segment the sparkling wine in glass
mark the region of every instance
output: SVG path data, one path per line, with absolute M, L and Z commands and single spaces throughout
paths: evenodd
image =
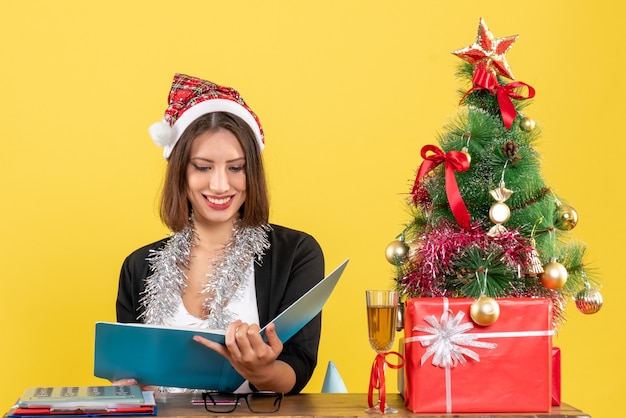
M 395 339 L 398 302 L 398 292 L 390 290 L 366 290 L 366 298 L 369 340 L 371 347 L 379 354 L 386 353 L 392 348 Z M 367 413 L 381 413 L 380 402 L 381 394 L 379 390 L 379 395 L 378 404 L 368 409 Z M 386 405 L 385 404 L 384 413 L 397 413 L 398 411 Z M 385 371 L 383 362 L 383 380 Z

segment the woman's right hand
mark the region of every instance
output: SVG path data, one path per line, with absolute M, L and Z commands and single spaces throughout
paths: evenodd
M 132 386 L 137 385 L 137 383 L 136 379 L 131 378 L 128 378 L 124 379 L 114 380 L 110 381 L 113 386 Z

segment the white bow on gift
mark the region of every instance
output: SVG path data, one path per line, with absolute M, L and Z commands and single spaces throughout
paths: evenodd
M 498 344 L 477 341 L 481 334 L 467 334 L 466 332 L 470 330 L 475 326 L 470 322 L 460 324 L 465 314 L 459 311 L 454 318 L 450 319 L 450 310 L 444 310 L 439 323 L 434 315 L 425 316 L 424 320 L 431 325 L 430 327 L 420 326 L 415 326 L 413 330 L 421 331 L 432 335 L 413 337 L 420 341 L 421 345 L 428 348 L 421 358 L 421 366 L 425 363 L 432 354 L 432 365 L 444 368 L 451 367 L 466 363 L 466 356 L 480 362 L 479 355 L 468 347 L 492 349 L 496 348 Z

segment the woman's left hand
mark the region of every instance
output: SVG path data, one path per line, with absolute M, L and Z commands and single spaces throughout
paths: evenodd
M 276 333 L 273 323 L 269 324 L 265 329 L 266 343 L 261 337 L 259 324 L 248 324 L 238 320 L 230 324 L 226 331 L 225 338 L 225 346 L 195 335 L 194 340 L 217 352 L 223 356 L 230 362 L 234 369 L 258 389 L 280 392 L 288 392 L 295 383 L 295 373 L 292 368 L 285 363 L 277 360 L 278 356 L 282 351 L 283 345 Z

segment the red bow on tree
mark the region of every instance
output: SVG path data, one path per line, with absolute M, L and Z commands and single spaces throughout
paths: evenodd
M 412 191 L 412 195 L 415 196 L 422 178 L 441 163 L 445 162 L 445 176 L 446 192 L 449 204 L 453 214 L 459 225 L 465 229 L 469 228 L 470 220 L 470 216 L 461 196 L 456 181 L 455 172 L 460 172 L 467 171 L 470 165 L 466 154 L 459 151 L 450 151 L 446 153 L 434 145 L 425 145 L 421 151 L 421 155 L 424 160 L 420 166 L 418 172 Z M 427 155 L 428 152 L 432 152 L 435 154 Z
M 512 82 L 503 86 L 499 84 L 496 75 L 481 66 L 477 66 L 474 72 L 473 79 L 473 86 L 462 98 L 461 102 L 472 92 L 478 90 L 488 90 L 491 94 L 496 95 L 504 124 L 507 130 L 510 128 L 517 114 L 517 112 L 511 98 L 522 100 L 533 98 L 535 94 L 534 88 L 523 82 Z M 524 96 L 516 92 L 514 89 L 527 86 L 528 90 L 528 95 Z

